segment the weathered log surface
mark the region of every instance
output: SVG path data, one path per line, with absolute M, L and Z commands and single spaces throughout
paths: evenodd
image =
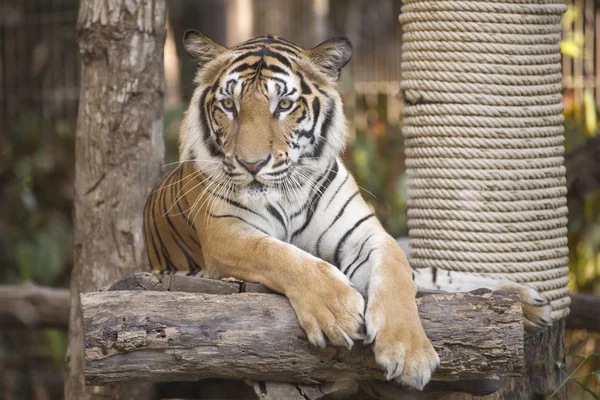
M 564 361 L 565 349 L 563 340 L 565 328 L 565 320 L 560 320 L 555 322 L 553 326 L 538 333 L 527 333 L 525 337 L 524 351 L 525 359 L 525 366 L 520 376 L 514 377 L 508 377 L 505 384 L 497 391 L 486 396 L 480 397 L 465 393 L 457 393 L 443 396 L 442 400 L 498 400 L 545 399 L 564 381 L 565 375 L 561 370 L 555 367 L 555 361 Z M 566 385 L 551 399 L 567 400 Z
M 24 329 L 45 328 L 66 328 L 68 324 L 69 314 L 69 291 L 65 289 L 50 288 L 41 286 L 29 282 L 18 285 L 8 285 L 0 286 L 0 327 L 7 328 L 20 328 Z
M 336 381 L 342 377 L 359 380 L 382 379 L 381 371 L 375 364 L 371 350 L 358 345 L 351 351 L 330 347 L 320 351 L 309 344 L 287 299 L 281 295 L 260 293 L 239 293 L 242 286 L 257 289 L 252 285 L 233 282 L 218 282 L 219 292 L 229 288 L 233 294 L 207 294 L 164 291 L 116 291 L 82 294 L 81 299 L 84 319 L 86 372 L 86 384 L 95 384 L 134 381 L 181 381 L 208 378 L 229 378 L 309 383 Z M 523 349 L 522 315 L 518 295 L 513 292 L 491 292 L 483 290 L 469 293 L 437 294 L 422 297 L 417 300 L 425 329 L 443 361 L 434 378 L 438 380 L 467 380 L 496 378 L 521 373 Z M 201 278 L 184 278 L 189 281 L 208 281 Z M 171 288 L 178 278 L 172 275 Z

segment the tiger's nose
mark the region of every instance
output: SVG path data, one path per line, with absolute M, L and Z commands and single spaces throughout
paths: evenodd
M 236 155 L 236 160 L 247 170 L 253 175 L 255 175 L 267 164 L 271 157 L 271 155 L 270 155 L 265 159 L 255 161 L 240 160 Z

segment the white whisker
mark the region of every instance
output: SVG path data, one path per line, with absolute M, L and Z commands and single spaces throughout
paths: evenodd
M 195 185 L 181 196 L 179 195 L 192 180 L 192 179 L 180 188 L 176 195 L 176 198 L 171 205 L 164 215 L 166 216 L 177 203 L 188 194 L 195 189 L 201 185 L 206 181 L 210 179 L 210 175 L 206 175 L 208 176 Z M 173 215 L 179 215 L 183 213 L 184 212 L 175 214 Z

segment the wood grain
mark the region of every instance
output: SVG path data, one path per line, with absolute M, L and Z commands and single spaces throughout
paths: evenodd
M 342 378 L 361 380 L 380 380 L 383 376 L 375 363 L 370 349 L 357 344 L 352 351 L 330 347 L 320 351 L 309 344 L 287 299 L 281 295 L 261 293 L 211 294 L 159 291 L 131 291 L 127 290 L 81 294 L 85 339 L 85 371 L 87 384 L 100 384 L 136 381 L 181 381 L 208 378 L 228 378 L 313 384 L 322 381 L 336 381 Z M 495 378 L 520 374 L 523 357 L 523 334 L 521 309 L 517 293 L 481 291 L 468 293 L 434 294 L 417 299 L 420 314 L 426 331 L 443 361 L 433 380 L 470 380 Z M 219 282 L 238 287 L 239 283 Z

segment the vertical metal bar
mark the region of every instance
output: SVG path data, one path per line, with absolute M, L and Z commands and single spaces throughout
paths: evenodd
M 57 5 L 55 0 L 49 0 L 52 13 L 53 16 L 51 22 L 52 41 L 50 47 L 50 60 L 53 72 L 52 99 L 55 104 L 55 111 L 52 116 L 52 124 L 53 130 L 56 130 L 58 121 L 64 122 L 67 113 L 66 109 L 67 105 L 66 97 L 67 93 L 66 81 L 64 79 L 64 72 L 66 69 L 66 62 L 67 58 L 65 52 L 60 50 L 65 47 L 60 45 L 63 39 L 56 34 L 61 31 L 62 20 Z M 57 100 L 61 105 L 56 105 Z
M 575 102 L 577 109 L 581 110 L 583 98 L 584 65 L 583 57 L 576 57 L 574 60 L 574 71 L 575 79 L 574 83 L 575 91 Z M 582 35 L 584 31 L 584 16 L 583 14 L 585 6 L 585 0 L 575 0 L 575 4 L 577 11 L 577 15 L 575 21 L 574 31 L 576 35 Z
M 68 97 L 69 95 L 68 112 L 67 116 L 69 123 L 69 127 L 74 132 L 76 125 L 78 106 L 78 99 L 80 79 L 80 69 L 75 31 L 73 30 L 73 36 L 70 38 L 69 47 L 73 51 L 68 51 L 67 56 L 68 61 L 65 70 L 66 77 L 65 81 L 69 89 Z M 65 23 L 71 26 L 76 26 L 77 10 L 74 4 L 73 10 L 68 10 L 70 18 Z
M 572 63 L 573 61 L 571 57 L 563 53 L 562 59 L 563 85 L 565 89 L 573 89 L 573 78 Z M 564 40 L 570 39 L 573 31 L 572 24 L 567 25 L 563 23 L 563 32 L 562 36 Z M 566 4 L 569 6 L 573 6 L 572 0 L 566 0 Z
M 7 100 L 5 67 L 6 59 L 6 50 L 4 42 L 5 41 L 6 31 L 5 26 L 0 19 L 0 137 L 3 137 L 7 129 L 6 122 L 6 106 Z
M 39 71 L 39 76 L 33 81 L 32 88 L 35 87 L 35 91 L 39 93 L 42 139 L 43 137 L 46 141 L 51 130 L 49 120 L 53 111 L 53 103 L 51 99 L 53 95 L 52 81 L 55 74 L 51 61 L 52 53 L 52 44 L 55 39 L 52 31 L 48 31 L 48 26 L 53 17 L 45 18 L 47 11 L 47 3 L 42 3 L 34 1 L 33 10 L 32 14 L 36 17 L 33 22 L 36 26 L 39 33 L 32 37 L 34 47 L 42 46 L 46 49 L 46 54 L 44 62 L 45 64 L 44 68 Z
M 596 106 L 600 111 L 600 38 L 596 35 L 600 35 L 600 8 L 595 9 L 595 34 L 596 32 L 595 39 L 595 69 L 596 73 L 595 82 L 596 102 Z
M 8 94 L 6 101 L 6 119 L 9 127 L 15 114 L 15 107 L 19 99 L 18 94 L 18 77 L 16 76 L 17 50 L 16 36 L 18 35 L 16 21 L 12 20 L 10 25 L 7 26 L 7 33 L 5 37 L 6 41 L 6 50 L 7 55 L 6 72 L 7 79 L 5 83 Z M 17 13 L 18 0 L 16 1 L 10 2 L 9 6 L 12 12 Z
M 595 0 L 585 0 L 585 10 L 584 14 L 585 18 L 584 52 L 584 62 L 585 84 L 585 88 L 591 91 L 592 97 L 594 94 L 594 88 L 595 84 L 594 73 L 594 23 Z

